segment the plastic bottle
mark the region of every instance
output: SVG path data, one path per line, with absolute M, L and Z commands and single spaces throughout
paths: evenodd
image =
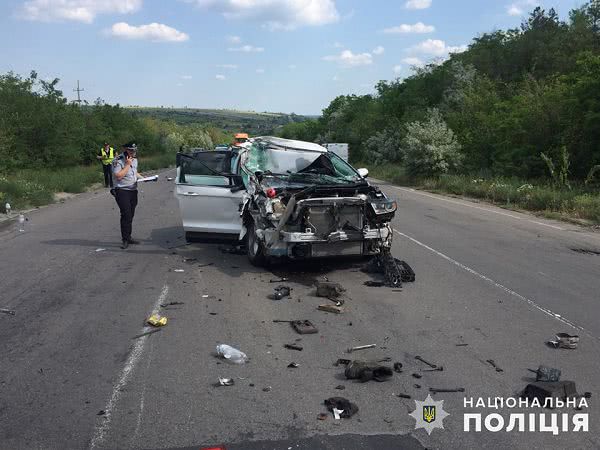
M 26 219 L 24 215 L 22 214 L 21 213 L 18 217 L 18 228 L 19 232 L 24 232 L 25 230 L 25 223 Z
M 226 344 L 221 344 L 216 347 L 216 351 L 218 355 L 233 363 L 238 364 L 244 364 L 247 360 L 246 354 Z

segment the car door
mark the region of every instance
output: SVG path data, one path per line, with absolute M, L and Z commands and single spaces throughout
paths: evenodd
M 203 151 L 190 154 L 178 154 L 178 162 L 175 194 L 178 201 L 184 230 L 187 233 L 200 233 L 236 235 L 240 233 L 241 223 L 239 212 L 244 190 L 239 177 L 232 173 L 232 163 L 236 154 L 228 149 L 224 151 Z

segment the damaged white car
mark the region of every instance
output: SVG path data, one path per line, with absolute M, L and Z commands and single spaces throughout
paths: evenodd
M 249 260 L 257 266 L 274 257 L 286 257 L 294 259 L 352 255 L 375 255 L 390 249 L 392 238 L 391 222 L 397 207 L 396 202 L 387 198 L 377 187 L 369 184 L 366 179 L 367 169 L 355 169 L 335 154 L 317 144 L 271 137 L 253 138 L 242 147 L 237 147 L 222 151 L 202 151 L 178 155 L 176 190 L 186 239 L 192 240 L 197 236 L 235 236 L 246 243 Z

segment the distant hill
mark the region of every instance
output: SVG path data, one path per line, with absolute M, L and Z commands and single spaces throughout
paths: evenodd
M 151 117 L 166 120 L 170 120 L 183 125 L 193 123 L 204 123 L 231 132 L 246 132 L 253 135 L 270 134 L 282 126 L 294 122 L 303 122 L 310 117 L 293 114 L 277 113 L 215 109 L 180 108 L 146 107 L 131 106 L 126 108 L 136 116 L 141 117 Z

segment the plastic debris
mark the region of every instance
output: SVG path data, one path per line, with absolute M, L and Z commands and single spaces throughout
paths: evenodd
M 97 252 L 102 252 L 106 250 L 105 248 L 98 248 L 94 251 Z
M 340 418 L 349 418 L 358 412 L 359 409 L 357 405 L 342 397 L 332 397 L 325 400 L 324 403 L 327 408 L 330 412 L 334 413 L 334 409 L 337 410 Z
M 299 366 L 299 364 L 294 362 L 292 362 L 286 367 L 291 368 L 298 368 Z
M 234 379 L 230 378 L 219 378 L 219 385 L 222 386 L 229 386 L 234 385 Z
M 347 379 L 357 379 L 363 382 L 374 380 L 380 382 L 387 381 L 392 377 L 393 373 L 392 369 L 389 367 L 381 365 L 374 361 L 368 361 L 354 360 L 346 368 L 344 374 Z
M 537 370 L 529 369 L 528 370 L 536 374 L 536 382 L 559 382 L 561 374 L 561 370 L 549 367 L 542 365 L 541 364 Z
M 374 348 L 378 345 L 376 344 L 367 344 L 369 345 L 365 345 L 353 347 L 347 349 L 347 353 L 351 353 L 355 351 L 358 351 L 366 349 Z
M 369 273 L 379 273 L 384 275 L 384 282 L 386 286 L 393 287 L 401 287 L 403 282 L 415 282 L 415 274 L 412 268 L 405 262 L 392 257 L 391 253 L 387 250 L 374 257 L 363 269 L 364 272 Z
M 182 273 L 186 271 L 183 269 L 174 269 L 173 271 L 176 273 Z
M 147 323 L 155 327 L 161 327 L 166 325 L 168 320 L 166 316 L 161 316 L 158 314 L 153 314 L 147 319 Z
M 344 311 L 343 307 L 337 305 L 333 305 L 326 304 L 322 305 L 319 305 L 317 309 L 323 311 L 336 314 L 340 314 Z
M 247 358 L 246 354 L 226 344 L 221 344 L 216 347 L 216 351 L 217 355 L 225 359 L 230 362 L 237 364 L 242 364 L 246 362 Z

